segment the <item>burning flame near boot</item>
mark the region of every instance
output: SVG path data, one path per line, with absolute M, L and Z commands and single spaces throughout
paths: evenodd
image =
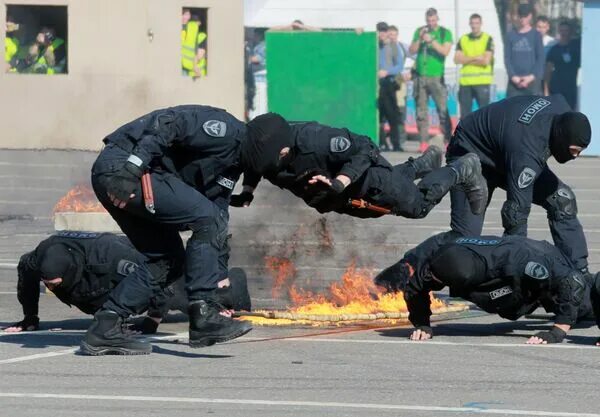
M 339 281 L 332 283 L 326 293 L 315 293 L 301 289 L 290 283 L 294 280 L 297 272 L 296 268 L 291 260 L 284 258 L 269 257 L 265 258 L 266 268 L 273 278 L 273 296 L 281 294 L 283 288 L 289 284 L 287 291 L 292 306 L 285 311 L 260 310 L 255 312 L 250 316 L 243 316 L 244 320 L 249 320 L 258 325 L 282 325 L 297 324 L 317 326 L 336 325 L 345 325 L 367 321 L 385 321 L 389 324 L 394 324 L 400 322 L 407 322 L 408 310 L 402 293 L 387 293 L 381 288 L 374 284 L 372 278 L 374 274 L 370 268 L 358 268 L 354 261 L 349 265 Z M 469 309 L 464 305 L 449 305 L 431 295 L 431 309 L 434 314 L 457 312 Z

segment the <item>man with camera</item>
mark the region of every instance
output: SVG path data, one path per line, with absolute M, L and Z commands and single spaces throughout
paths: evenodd
M 428 100 L 430 95 L 435 103 L 439 118 L 440 127 L 446 143 L 450 140 L 451 128 L 447 105 L 447 91 L 444 81 L 445 58 L 449 53 L 452 46 L 453 39 L 451 31 L 438 24 L 439 20 L 437 9 L 429 8 L 426 12 L 426 26 L 418 28 L 415 32 L 409 50 L 411 54 L 417 54 L 416 65 L 416 76 L 414 80 L 414 95 L 416 103 L 417 123 L 420 140 L 420 151 L 422 152 L 427 149 L 429 124 L 428 115 Z

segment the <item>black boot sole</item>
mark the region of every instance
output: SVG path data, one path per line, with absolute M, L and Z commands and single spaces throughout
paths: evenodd
M 211 336 L 204 336 L 199 338 L 189 339 L 189 346 L 192 348 L 199 348 L 211 346 L 217 343 L 223 343 L 234 339 L 242 336 L 246 334 L 252 330 L 252 327 L 227 335 L 219 337 Z
M 116 355 L 147 355 L 151 353 L 151 349 L 148 351 L 136 350 L 124 348 L 116 347 L 101 346 L 97 347 L 89 345 L 83 340 L 80 345 L 80 350 L 82 354 L 93 356 Z

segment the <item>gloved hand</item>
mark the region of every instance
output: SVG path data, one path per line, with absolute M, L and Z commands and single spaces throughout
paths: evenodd
M 536 333 L 533 337 L 537 337 L 548 343 L 561 343 L 565 337 L 567 333 L 561 329 L 555 326 L 554 325 L 550 331 L 544 331 Z
M 345 186 L 339 179 L 334 179 L 330 181 L 331 185 L 324 182 L 320 181 L 309 187 L 319 187 L 319 190 L 315 192 L 308 202 L 309 206 L 317 208 L 323 204 L 328 199 L 337 197 L 345 190 Z
M 126 205 L 134 191 L 140 187 L 140 179 L 143 174 L 143 169 L 139 166 L 133 163 L 128 160 L 121 169 L 112 175 L 108 175 L 104 182 L 108 195 L 115 206 L 122 208 Z
M 36 316 L 25 316 L 23 320 L 19 322 L 15 323 L 4 329 L 5 332 L 13 332 L 30 331 L 34 331 L 39 330 L 39 325 L 40 319 Z
M 231 195 L 230 202 L 230 206 L 235 207 L 245 207 L 249 206 L 251 202 L 252 202 L 254 197 L 253 193 L 246 191 L 244 191 L 239 194 Z
M 414 341 L 421 341 L 431 339 L 433 336 L 433 331 L 431 327 L 424 325 L 420 325 L 422 326 L 417 326 L 411 334 L 410 339 Z

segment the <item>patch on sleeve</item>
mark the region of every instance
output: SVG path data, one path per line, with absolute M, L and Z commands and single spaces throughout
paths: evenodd
M 498 289 L 489 292 L 490 298 L 493 300 L 510 294 L 514 292 L 510 286 L 505 286 Z
M 225 122 L 216 120 L 209 120 L 203 123 L 203 129 L 208 136 L 216 137 L 225 137 L 227 130 L 227 126 Z
M 137 264 L 133 262 L 128 260 L 123 259 L 121 260 L 120 260 L 117 266 L 117 273 L 123 276 L 127 276 L 133 272 L 138 268 Z
M 552 103 L 544 98 L 539 98 L 534 101 L 530 104 L 527 107 L 522 113 L 518 119 L 519 122 L 529 125 L 533 120 L 536 115 L 542 110 L 547 107 Z
M 223 176 L 219 175 L 216 181 L 218 184 L 230 190 L 232 190 L 233 189 L 235 185 L 235 181 L 232 180 Z
M 337 136 L 330 139 L 330 148 L 331 152 L 338 153 L 344 152 L 350 148 L 351 144 L 350 140 L 348 138 L 341 136 Z
M 549 277 L 549 273 L 548 269 L 544 266 L 536 262 L 531 261 L 526 264 L 525 270 L 525 274 L 532 278 L 536 279 L 541 280 L 547 279 Z
M 536 174 L 536 172 L 532 169 L 528 167 L 525 167 L 518 177 L 518 187 L 522 189 L 526 188 L 527 187 L 532 184 L 535 178 Z

